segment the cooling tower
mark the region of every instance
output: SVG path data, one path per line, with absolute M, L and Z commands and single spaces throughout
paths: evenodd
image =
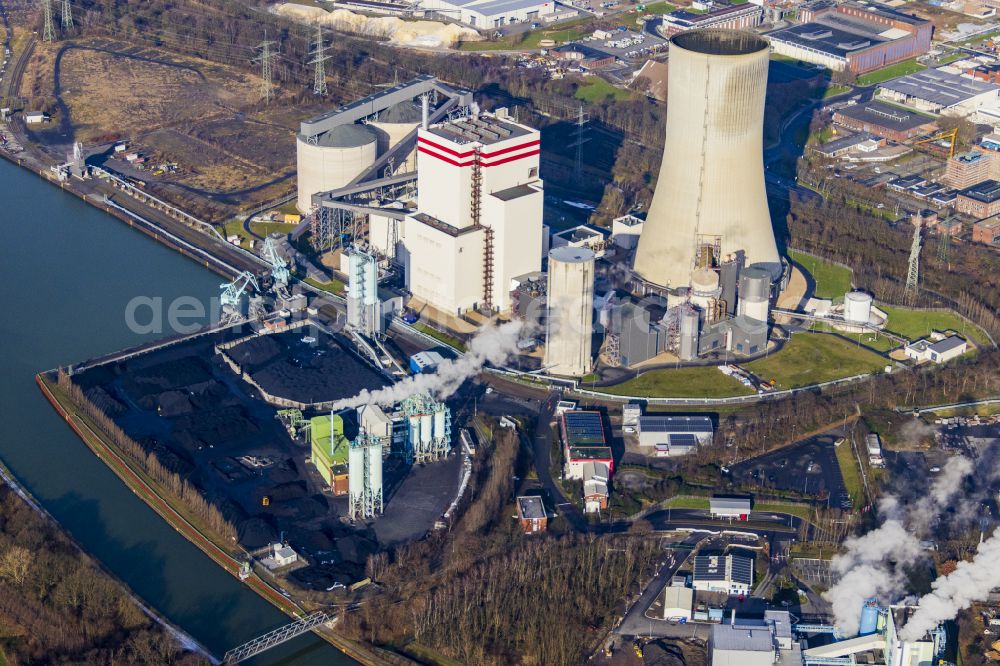
M 672 38 L 669 51 L 668 105 L 664 156 L 657 185 L 638 244 L 634 267 L 641 277 L 654 284 L 676 288 L 688 285 L 695 262 L 696 245 L 713 242 L 721 237 L 721 256 L 744 250 L 747 264 L 767 268 L 776 279 L 781 269 L 765 193 L 763 166 L 763 121 L 769 50 L 768 41 L 752 33 L 733 30 L 709 29 L 687 31 Z

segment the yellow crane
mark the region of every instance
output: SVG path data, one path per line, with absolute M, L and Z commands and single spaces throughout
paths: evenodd
M 927 138 L 916 141 L 913 145 L 915 146 L 943 139 L 949 139 L 949 159 L 953 157 L 954 155 L 957 138 L 958 129 L 957 127 L 949 131 L 940 133 Z

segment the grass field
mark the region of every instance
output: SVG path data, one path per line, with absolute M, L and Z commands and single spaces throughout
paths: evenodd
M 665 505 L 671 508 L 691 509 L 702 510 L 708 510 L 710 505 L 710 501 L 708 497 L 675 497 L 666 501 Z
M 461 341 L 423 323 L 418 322 L 412 325 L 417 330 L 449 346 L 464 352 L 465 348 Z
M 855 508 L 859 508 L 864 502 L 863 486 L 857 459 L 849 440 L 845 440 L 840 446 L 835 447 L 836 456 L 847 492 L 851 497 Z
M 851 288 L 852 272 L 848 269 L 809 255 L 789 250 L 788 254 L 791 259 L 802 266 L 812 277 L 815 282 L 815 296 L 819 298 L 830 299 L 843 296 Z
M 858 85 L 867 86 L 921 71 L 927 68 L 925 66 L 917 62 L 915 57 L 878 70 L 873 71 L 858 77 L 857 81 Z
M 934 330 L 954 330 L 970 339 L 978 345 L 987 344 L 987 339 L 980 329 L 967 323 L 958 315 L 950 311 L 924 311 L 885 306 L 880 306 L 888 315 L 887 330 L 912 340 L 926 337 Z
M 824 99 L 828 98 L 849 92 L 852 89 L 848 86 L 837 84 L 830 84 L 826 89 L 823 95 Z
M 670 13 L 676 9 L 675 5 L 665 2 L 655 2 L 645 6 L 645 13 L 656 15 L 662 15 Z
M 557 29 L 541 29 L 506 37 L 493 41 L 462 42 L 457 49 L 465 51 L 525 50 L 532 50 L 541 48 L 540 43 L 542 39 L 552 39 L 557 45 L 581 39 L 588 31 L 584 29 L 584 24 L 590 21 L 590 17 L 564 24 Z
M 783 389 L 794 388 L 880 370 L 886 363 L 884 359 L 873 352 L 836 336 L 824 334 L 797 334 L 778 352 L 766 358 L 747 363 L 744 367 L 765 380 L 775 382 L 778 387 Z
M 591 76 L 586 79 L 586 83 L 582 84 L 576 91 L 575 98 L 592 103 L 596 103 L 604 100 L 610 97 L 617 101 L 622 101 L 630 99 L 633 95 L 630 91 L 616 87 L 599 77 L 595 76 Z
M 601 387 L 596 390 L 611 394 L 658 397 L 727 397 L 741 395 L 752 395 L 753 391 L 732 378 L 724 375 L 714 367 L 682 367 L 682 368 L 650 370 L 621 384 L 611 387 Z
M 326 283 L 322 283 L 314 279 L 306 277 L 302 281 L 313 287 L 331 293 L 339 295 L 345 291 L 345 284 L 335 278 Z

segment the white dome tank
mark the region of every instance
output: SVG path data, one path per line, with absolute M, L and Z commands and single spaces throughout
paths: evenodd
M 846 321 L 851 323 L 862 324 L 868 323 L 871 317 L 873 302 L 872 296 L 866 293 L 858 291 L 852 291 L 845 295 L 843 315 Z
M 422 119 L 422 109 L 410 101 L 405 101 L 391 107 L 380 114 L 378 118 L 369 125 L 378 129 L 379 139 L 378 151 L 380 155 L 396 144 L 421 123 Z
M 364 125 L 351 124 L 339 126 L 308 141 L 301 135 L 297 138 L 297 168 L 298 190 L 297 208 L 306 215 L 312 210 L 312 194 L 342 187 L 375 162 L 378 152 L 378 136 L 375 130 Z

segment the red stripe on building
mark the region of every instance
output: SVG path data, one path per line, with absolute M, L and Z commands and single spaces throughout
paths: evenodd
M 482 158 L 489 158 L 526 148 L 540 145 L 540 140 L 536 140 L 515 146 L 508 147 L 503 149 L 492 152 L 481 152 L 480 154 Z
M 481 166 L 486 167 L 491 167 L 500 165 L 528 157 L 536 156 L 540 154 L 540 150 L 535 150 L 533 151 L 517 155 L 489 163 L 480 162 Z
M 464 167 L 474 165 L 475 159 L 464 162 L 459 162 L 447 157 L 431 151 L 423 147 L 418 147 L 418 152 L 435 158 L 457 167 Z
M 418 142 L 438 150 L 459 158 L 469 157 L 475 153 L 475 149 L 464 152 L 459 152 L 430 140 L 420 135 Z M 500 149 L 492 152 L 480 152 L 481 158 L 490 158 L 528 148 L 540 145 L 540 140 L 534 140 L 525 143 Z
M 418 136 L 418 142 L 427 145 L 456 157 L 462 158 L 470 156 L 474 154 L 476 150 L 470 150 L 466 152 L 459 152 L 447 147 L 431 141 L 422 136 Z

